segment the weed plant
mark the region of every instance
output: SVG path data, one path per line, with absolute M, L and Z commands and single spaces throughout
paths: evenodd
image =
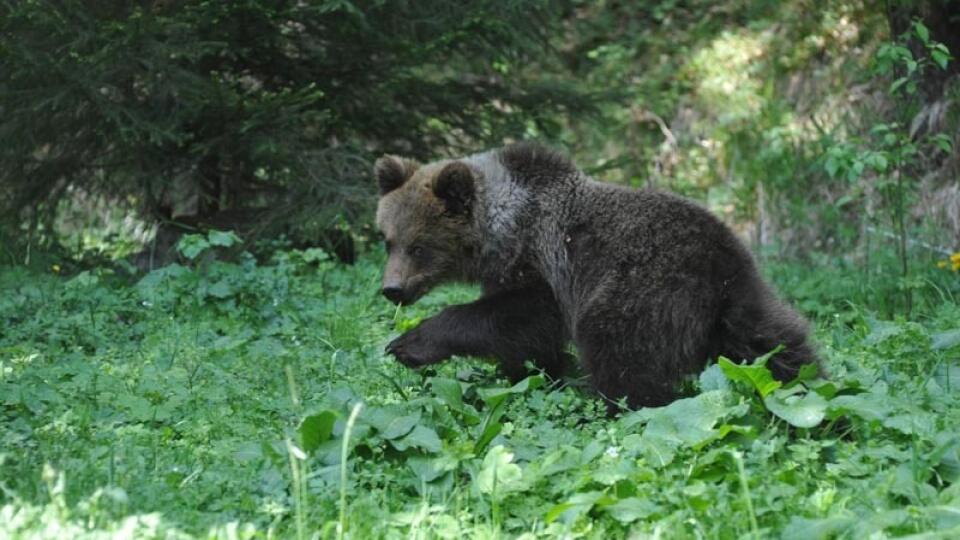
M 469 300 L 477 291 L 463 286 L 440 289 L 415 306 L 398 310 L 377 295 L 381 260 L 371 254 L 350 267 L 333 264 L 321 251 L 282 251 L 266 262 L 203 260 L 204 251 L 232 241 L 225 235 L 191 239 L 182 246 L 195 264 L 170 266 L 133 279 L 103 268 L 65 275 L 19 267 L 0 267 L 0 538 L 29 538 L 661 538 L 948 538 L 960 536 L 960 312 L 955 301 L 957 274 L 938 269 L 941 286 L 915 290 L 914 318 L 888 320 L 874 294 L 894 293 L 877 285 L 841 292 L 844 283 L 859 284 L 858 269 L 808 270 L 796 264 L 771 264 L 771 276 L 816 321 L 816 335 L 831 378 L 825 381 L 808 372 L 788 385 L 772 380 L 762 358 L 743 366 L 721 359 L 692 381 L 687 396 L 666 407 L 629 412 L 610 419 L 581 376 L 555 381 L 536 374 L 511 387 L 486 362 L 461 358 L 418 373 L 401 366 L 381 352 L 390 338 L 450 303 Z

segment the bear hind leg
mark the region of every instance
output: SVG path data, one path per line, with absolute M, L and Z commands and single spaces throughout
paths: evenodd
M 767 364 L 776 379 L 784 382 L 794 379 L 803 365 L 816 364 L 822 376 L 823 371 L 816 353 L 809 341 L 809 329 L 805 320 L 791 308 L 781 301 L 759 277 L 752 277 L 729 294 L 730 302 L 722 311 L 718 327 L 718 343 L 715 352 L 737 362 L 745 361 L 750 362 L 782 345 L 784 349 L 775 354 Z
M 676 295 L 663 298 L 661 302 L 649 302 L 625 315 L 620 311 L 605 309 L 586 310 L 578 322 L 575 339 L 585 368 L 591 375 L 592 384 L 608 403 L 608 409 L 611 414 L 619 411 L 618 401 L 625 397 L 627 406 L 632 409 L 666 405 L 677 397 L 679 383 L 684 376 L 695 373 L 702 369 L 709 355 L 710 339 L 713 328 L 706 315 L 712 308 L 700 299 L 693 297 L 683 298 Z

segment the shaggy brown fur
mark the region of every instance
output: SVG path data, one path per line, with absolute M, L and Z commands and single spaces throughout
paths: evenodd
M 791 379 L 802 365 L 817 362 L 804 320 L 779 300 L 760 276 L 749 252 L 728 228 L 701 206 L 667 193 L 631 189 L 592 181 L 561 155 L 537 145 L 522 143 L 487 153 L 424 165 L 390 156 L 379 159 L 375 170 L 381 190 L 377 219 L 389 252 L 382 293 L 395 303 L 411 304 L 437 284 L 448 281 L 480 282 L 484 293 L 476 302 L 450 307 L 390 343 L 387 350 L 411 368 L 438 362 L 455 355 L 495 356 L 506 373 L 516 379 L 524 374 L 523 361 L 529 359 L 555 377 L 563 370 L 565 344 L 572 339 L 597 391 L 611 402 L 625 397 L 630 407 L 663 405 L 674 398 L 679 378 L 702 370 L 708 360 L 723 355 L 736 360 L 752 359 L 782 345 L 786 348 L 772 358 L 770 366 L 778 380 Z

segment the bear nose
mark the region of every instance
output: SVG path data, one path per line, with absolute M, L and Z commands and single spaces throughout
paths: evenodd
M 403 288 L 396 286 L 385 286 L 382 290 L 382 294 L 390 301 L 395 304 L 400 304 L 403 300 Z

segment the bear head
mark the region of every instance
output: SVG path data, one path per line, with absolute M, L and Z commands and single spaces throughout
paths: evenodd
M 444 161 L 423 165 L 408 159 L 388 155 L 378 159 L 373 170 L 380 192 L 376 221 L 383 236 L 388 257 L 382 283 L 382 294 L 395 304 L 412 304 L 435 286 L 444 282 L 468 279 L 476 244 L 472 218 L 477 192 L 477 172 L 461 161 Z

